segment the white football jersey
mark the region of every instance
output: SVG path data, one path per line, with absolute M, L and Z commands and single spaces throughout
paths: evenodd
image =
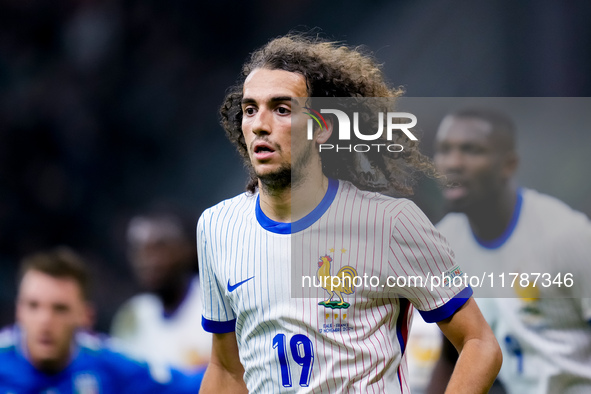
M 161 300 L 154 294 L 141 294 L 133 297 L 120 308 L 114 318 L 111 335 L 115 338 L 121 340 L 124 347 L 132 356 L 145 360 L 155 365 L 164 364 L 189 372 L 204 366 L 210 360 L 212 339 L 210 333 L 203 330 L 200 323 L 202 311 L 201 291 L 198 277 L 192 280 L 190 289 L 182 303 L 174 314 L 170 316 L 165 315 Z
M 511 223 L 499 239 L 487 242 L 479 241 L 472 232 L 466 216 L 458 213 L 448 214 L 437 226 L 453 248 L 458 262 L 469 276 L 471 272 L 494 271 L 495 281 L 493 288 L 502 298 L 476 298 L 485 317 L 493 329 L 503 352 L 503 363 L 499 378 L 509 392 L 521 394 L 558 393 L 591 393 L 591 307 L 587 293 L 576 293 L 573 289 L 588 288 L 591 250 L 591 224 L 585 215 L 573 210 L 557 199 L 523 188 L 518 194 L 518 198 Z M 503 290 L 499 274 L 505 274 Z M 515 281 L 511 273 L 519 274 Z M 539 273 L 537 285 L 532 285 Z M 475 298 L 480 294 L 475 288 Z
M 250 392 L 261 393 L 287 392 L 346 393 L 409 393 L 404 354 L 413 304 L 427 321 L 439 321 L 452 315 L 472 294 L 471 287 L 387 286 L 387 277 L 405 279 L 412 275 L 424 277 L 460 272 L 445 241 L 415 204 L 408 200 L 390 198 L 380 194 L 361 191 L 348 182 L 330 180 L 328 190 L 317 208 L 301 220 L 291 223 L 279 223 L 271 220 L 261 211 L 258 195 L 243 194 L 205 210 L 198 223 L 197 236 L 204 304 L 203 325 L 206 330 L 216 333 L 236 332 L 241 362 L 245 369 L 244 379 Z M 376 277 L 376 281 L 353 289 L 346 286 L 325 284 L 320 279 L 347 275 L 351 278 Z M 318 286 L 302 285 L 305 276 L 312 276 Z

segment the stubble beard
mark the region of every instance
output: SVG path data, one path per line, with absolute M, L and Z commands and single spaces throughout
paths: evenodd
M 295 187 L 304 181 L 306 169 L 310 161 L 311 155 L 311 149 L 306 149 L 300 157 L 296 158 L 293 164 L 289 163 L 282 164 L 280 168 L 273 172 L 263 174 L 255 173 L 259 180 L 262 188 L 268 195 L 276 195 L 280 194 L 289 188 Z
M 60 351 L 52 357 L 40 357 L 36 358 L 31 355 L 33 365 L 38 369 L 46 373 L 52 374 L 57 373 L 66 367 L 69 359 L 69 346 L 68 349 L 64 349 L 63 356 Z

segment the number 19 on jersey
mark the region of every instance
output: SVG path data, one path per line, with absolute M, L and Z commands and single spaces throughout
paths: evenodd
M 289 342 L 290 351 L 292 359 L 298 364 L 302 366 L 299 382 L 300 387 L 308 387 L 313 368 L 314 358 L 314 351 L 312 341 L 306 336 L 302 334 L 297 334 L 292 336 Z M 281 368 L 281 373 L 282 385 L 285 387 L 292 387 L 292 380 L 287 351 L 287 339 L 285 334 L 279 333 L 273 339 L 273 348 L 277 350 L 277 354 Z

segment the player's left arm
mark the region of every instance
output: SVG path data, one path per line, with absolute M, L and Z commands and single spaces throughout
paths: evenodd
M 445 393 L 488 393 L 500 369 L 502 362 L 502 355 L 501 350 L 490 327 L 483 317 L 474 299 L 470 297 L 465 304 L 458 309 L 453 315 L 437 323 L 443 333 L 455 347 L 458 352 L 459 356 Z

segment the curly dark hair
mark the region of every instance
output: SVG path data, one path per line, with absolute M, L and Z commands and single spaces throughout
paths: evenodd
M 380 66 L 369 53 L 365 53 L 360 47 L 352 48 L 339 43 L 325 40 L 316 36 L 312 37 L 304 34 L 290 34 L 272 40 L 264 46 L 251 54 L 250 58 L 244 65 L 237 83 L 229 89 L 220 111 L 222 124 L 228 137 L 243 158 L 251 176 L 246 190 L 255 193 L 258 181 L 250 162 L 241 126 L 242 122 L 241 101 L 243 97 L 243 85 L 246 78 L 254 69 L 261 68 L 299 73 L 305 77 L 309 98 L 356 98 L 361 101 L 365 98 L 379 98 L 383 100 L 366 101 L 359 104 L 374 110 L 368 112 L 377 114 L 377 105 L 383 105 L 384 100 L 390 103 L 404 93 L 402 88 L 390 88 L 386 82 Z M 385 149 L 365 153 L 321 151 L 323 171 L 326 176 L 349 181 L 361 189 L 384 192 L 399 195 L 408 195 L 413 193 L 413 186 L 418 174 L 435 175 L 435 170 L 430 160 L 420 152 L 416 141 L 411 141 L 400 133 L 398 140 L 389 142 L 405 143 L 405 149 L 399 153 L 391 153 Z M 335 144 L 338 138 L 337 133 L 333 133 L 327 144 Z M 376 122 L 365 119 L 370 125 Z

